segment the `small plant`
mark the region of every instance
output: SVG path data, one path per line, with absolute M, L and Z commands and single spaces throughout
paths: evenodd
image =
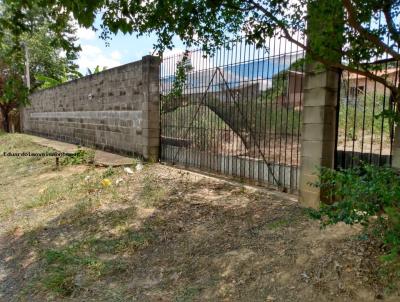
M 106 264 L 99 259 L 88 256 L 82 256 L 78 255 L 77 249 L 80 245 L 75 244 L 62 249 L 50 249 L 43 251 L 42 258 L 43 258 L 44 274 L 40 281 L 44 287 L 62 296 L 71 296 L 73 292 L 80 288 L 79 287 L 76 281 L 76 277 L 80 272 L 88 276 L 100 276 L 104 273 Z
M 198 296 L 201 291 L 201 288 L 196 286 L 190 286 L 182 289 L 174 301 L 177 302 L 189 302 L 195 300 L 196 296 Z
M 94 159 L 94 151 L 92 150 L 86 150 L 79 148 L 76 152 L 71 155 L 62 158 L 61 163 L 63 165 L 72 165 L 89 164 L 93 163 Z
M 114 175 L 115 173 L 115 172 L 114 168 L 110 166 L 111 167 L 106 168 L 108 169 L 103 173 L 103 178 L 108 178 Z
M 322 189 L 327 197 L 331 200 L 331 204 L 323 204 L 319 210 L 311 211 L 311 217 L 321 220 L 322 227 L 341 222 L 352 225 L 358 223 L 366 227 L 372 226 L 374 233 L 379 235 L 388 249 L 388 252 L 382 256 L 382 260 L 393 261 L 399 261 L 400 243 L 400 177 L 393 169 L 386 167 L 379 167 L 364 164 L 355 168 L 337 171 L 324 168 L 320 170 L 320 179 L 316 184 L 312 184 Z
M 268 224 L 267 227 L 272 230 L 274 230 L 286 227 L 287 226 L 290 224 L 290 221 L 286 219 L 280 219 L 275 221 L 274 221 Z

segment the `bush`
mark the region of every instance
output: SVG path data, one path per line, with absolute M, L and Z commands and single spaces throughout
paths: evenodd
M 74 153 L 68 156 L 62 158 L 61 163 L 63 165 L 73 165 L 88 164 L 92 164 L 94 161 L 94 152 L 93 150 L 89 150 L 78 148 L 78 150 Z
M 318 187 L 325 192 L 332 202 L 331 204 L 323 204 L 319 210 L 312 211 L 312 217 L 320 219 L 323 226 L 343 222 L 347 224 L 354 224 L 359 223 L 366 227 L 372 226 L 376 234 L 378 234 L 388 248 L 388 253 L 382 256 L 384 260 L 399 260 L 400 244 L 400 178 L 396 171 L 387 167 L 379 167 L 364 164 L 355 168 L 338 171 L 324 168 L 320 170 L 320 180 L 313 185 Z

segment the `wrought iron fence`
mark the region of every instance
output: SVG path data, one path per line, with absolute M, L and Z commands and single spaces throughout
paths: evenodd
M 282 39 L 271 39 L 264 49 L 242 41 L 232 42 L 219 49 L 211 57 L 201 50 L 189 51 L 162 58 L 160 85 L 161 91 L 161 160 L 175 164 L 198 168 L 254 180 L 263 183 L 268 183 L 292 190 L 297 189 L 300 142 L 300 132 L 303 91 L 303 63 L 304 52 L 294 45 Z
M 392 157 L 392 149 L 394 130 L 394 126 L 392 122 L 381 113 L 387 110 L 391 110 L 394 106 L 389 89 L 382 84 L 375 81 L 367 77 L 359 75 L 355 73 L 343 72 L 341 78 L 341 88 L 338 103 L 339 107 L 338 114 L 337 146 L 336 151 L 336 167 L 345 168 L 353 167 L 361 162 L 370 163 L 376 165 L 391 165 Z M 398 83 L 399 73 L 399 62 L 387 61 L 378 67 L 376 73 L 378 76 L 387 75 L 393 83 Z

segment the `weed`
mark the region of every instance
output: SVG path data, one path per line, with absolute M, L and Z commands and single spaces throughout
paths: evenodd
M 38 197 L 34 197 L 31 202 L 26 203 L 22 208 L 29 209 L 40 207 L 53 203 L 57 201 L 63 197 L 63 188 L 59 186 L 52 186 L 54 187 L 49 187 L 44 190 Z
M 101 260 L 87 256 L 82 257 L 78 255 L 79 244 L 71 245 L 62 250 L 50 249 L 43 252 L 43 257 L 45 265 L 45 269 L 44 274 L 40 280 L 40 283 L 47 289 L 64 296 L 70 296 L 78 287 L 77 277 L 79 273 L 89 277 L 91 276 L 97 278 L 103 275 L 107 265 Z
M 278 229 L 289 225 L 291 223 L 288 220 L 284 219 L 280 219 L 273 222 L 267 224 L 267 227 L 272 230 Z
M 161 186 L 160 185 L 154 177 L 150 175 L 146 175 L 143 180 L 143 187 L 140 196 L 141 200 L 146 207 L 151 207 L 159 203 L 166 195 L 166 189 Z
M 62 267 L 57 266 L 57 267 L 48 272 L 46 276 L 42 279 L 41 284 L 47 289 L 57 293 L 63 296 L 69 296 L 72 294 L 76 287 L 74 283 L 74 274 L 73 274 Z
M 196 296 L 198 296 L 201 290 L 201 288 L 193 286 L 190 286 L 186 288 L 175 298 L 175 302 L 188 302 L 193 301 Z
M 66 251 L 68 250 L 63 251 L 59 251 L 54 249 L 49 249 L 44 252 L 44 258 L 48 265 L 49 264 L 53 264 L 57 263 L 65 265 L 68 264 L 74 264 L 76 263 L 75 258 L 71 254 Z
M 140 160 L 135 158 L 132 160 L 132 168 L 135 169 L 136 167 L 140 162 Z
M 103 172 L 102 176 L 103 178 L 107 178 L 113 176 L 115 174 L 115 170 L 114 168 L 110 166 L 111 167 L 108 167 L 106 171 Z
M 0 209 L 0 217 L 1 219 L 5 219 L 9 217 L 10 216 L 15 213 L 15 208 L 11 206 L 4 205 L 2 209 Z
M 87 240 L 82 243 L 82 247 L 84 247 L 92 253 L 97 254 L 106 254 L 110 253 L 112 254 L 131 251 L 135 251 L 141 247 L 147 246 L 152 238 L 152 234 L 148 232 L 140 232 L 136 231 L 128 230 L 118 237 L 114 238 L 105 239 L 101 238 L 93 237 Z
M 62 158 L 61 163 L 63 165 L 71 165 L 88 164 L 92 164 L 94 161 L 94 152 L 93 150 L 89 150 L 77 148 L 79 149 L 76 152 L 71 155 Z

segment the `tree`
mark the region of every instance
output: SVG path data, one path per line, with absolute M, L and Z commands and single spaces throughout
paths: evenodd
M 104 66 L 102 68 L 98 65 L 96 65 L 96 67 L 92 70 L 88 68 L 87 69 L 87 73 L 85 74 L 90 75 L 91 75 L 99 73 L 106 70 L 107 68 L 108 67 Z
M 3 27 L 0 37 L 0 111 L 3 117 L 4 123 L 3 128 L 8 132 L 8 118 L 10 111 L 28 103 L 27 97 L 29 92 L 24 83 L 25 67 L 25 46 L 29 54 L 30 66 L 30 74 L 31 92 L 39 87 L 44 83 L 43 78 L 50 78 L 60 81 L 64 78 L 71 78 L 75 76 L 77 66 L 74 62 L 79 46 L 75 45 L 76 40 L 75 35 L 75 27 L 71 22 L 71 17 L 55 19 L 48 12 L 45 8 L 37 6 L 32 6 L 24 13 L 24 17 L 19 18 L 20 25 L 17 28 L 14 23 L 16 14 L 16 6 L 8 1 L 0 2 L 0 22 Z M 63 26 L 62 30 L 59 26 Z
M 158 37 L 157 50 L 162 51 L 173 46 L 173 37 L 178 35 L 187 46 L 199 45 L 211 52 L 216 48 L 239 36 L 244 35 L 248 41 L 256 43 L 261 47 L 265 47 L 265 41 L 270 37 L 284 37 L 307 51 L 309 56 L 327 66 L 341 69 L 367 76 L 381 83 L 390 89 L 395 99 L 399 99 L 399 86 L 389 81 L 384 74 L 378 76 L 374 71 L 383 65 L 369 63 L 387 58 L 400 61 L 400 29 L 399 22 L 400 1 L 394 0 L 276 0 L 163 0 L 156 1 L 134 0 L 111 1 L 105 0 L 85 0 L 79 1 L 71 0 L 29 1 L 7 0 L 15 6 L 15 11 L 21 14 L 33 3 L 64 12 L 71 12 L 81 25 L 88 27 L 93 25 L 96 14 L 102 14 L 102 37 L 106 39 L 113 33 L 121 32 L 142 35 L 155 32 Z M 320 33 L 306 43 L 305 35 L 314 32 Z M 15 27 L 19 29 L 20 18 L 19 14 L 15 14 Z
M 3 116 L 3 127 L 5 131 L 9 132 L 9 114 L 14 108 L 18 108 L 19 105 L 27 105 L 27 100 L 28 90 L 25 85 L 23 79 L 20 75 L 21 73 L 21 65 L 15 65 L 11 66 L 2 60 L 0 60 L 0 111 Z

